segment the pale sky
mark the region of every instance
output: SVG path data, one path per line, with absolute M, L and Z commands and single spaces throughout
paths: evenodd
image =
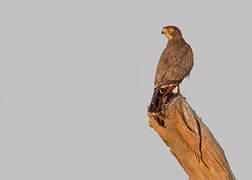
M 186 174 L 155 131 L 148 126 L 147 108 L 153 91 L 154 74 L 159 57 L 167 42 L 166 38 L 160 34 L 162 27 L 170 24 L 177 25 L 182 31 L 184 38 L 192 47 L 195 57 L 195 65 L 189 80 L 185 79 L 182 84 L 182 93 L 203 121 L 210 129 L 223 148 L 232 170 L 237 179 L 246 179 L 250 176 L 250 167 L 252 146 L 250 138 L 252 134 L 251 128 L 250 105 L 252 87 L 251 82 L 251 45 L 252 39 L 251 6 L 250 1 L 135 1 L 131 0 L 125 1 L 64 1 L 49 0 L 43 1 L 13 1 L 0 1 L 0 44 L 1 48 L 0 83 L 0 179 L 9 180 L 27 180 L 112 179 L 188 179 Z

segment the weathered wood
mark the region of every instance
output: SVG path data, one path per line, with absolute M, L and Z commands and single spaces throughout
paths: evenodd
M 188 175 L 190 180 L 236 180 L 229 166 L 228 162 L 226 158 L 223 150 L 210 131 L 207 127 L 196 114 L 187 102 L 184 97 L 180 96 L 172 98 L 168 104 L 165 104 L 160 112 L 152 113 L 148 112 L 149 120 L 149 125 L 156 130 L 162 139 L 170 148 L 171 153 L 175 156 L 178 161 Z

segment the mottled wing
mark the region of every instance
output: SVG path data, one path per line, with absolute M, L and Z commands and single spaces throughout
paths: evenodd
M 169 86 L 176 85 L 182 81 L 185 77 L 189 75 L 193 66 L 193 55 L 191 47 L 187 44 L 184 44 L 183 47 L 182 47 L 171 52 L 169 52 L 165 49 L 162 54 L 159 61 L 155 77 L 155 87 L 160 87 L 164 88 Z

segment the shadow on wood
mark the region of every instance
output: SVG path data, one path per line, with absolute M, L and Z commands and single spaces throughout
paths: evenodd
M 161 111 L 153 113 L 148 112 L 149 120 L 149 125 L 156 130 L 162 139 L 170 148 L 171 153 L 175 156 L 178 161 L 188 175 L 190 180 L 236 180 L 229 166 L 228 162 L 226 158 L 223 150 L 210 131 L 207 127 L 196 114 L 187 102 L 184 97 L 179 95 L 173 97 L 169 102 L 164 104 Z

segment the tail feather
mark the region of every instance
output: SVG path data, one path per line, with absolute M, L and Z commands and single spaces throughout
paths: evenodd
M 152 112 L 157 111 L 159 110 L 161 105 L 161 101 L 162 97 L 167 96 L 169 97 L 169 94 L 173 92 L 171 91 L 178 85 L 174 85 L 172 86 L 168 86 L 167 88 L 163 88 L 157 87 L 155 88 L 152 96 L 151 103 L 150 103 L 148 111 L 152 113 Z
M 153 93 L 151 102 L 149 108 L 149 112 L 154 112 L 157 108 L 158 110 L 159 104 L 159 100 L 162 94 L 160 92 L 160 88 L 158 87 L 156 88 L 155 88 Z

